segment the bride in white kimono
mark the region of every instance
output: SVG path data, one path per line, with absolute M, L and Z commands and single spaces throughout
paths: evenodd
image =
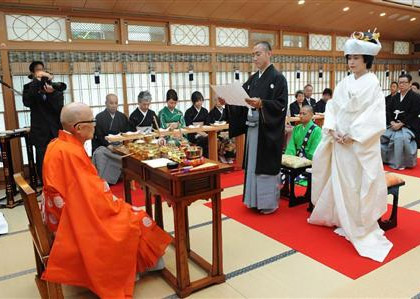
M 385 236 L 377 221 L 387 210 L 387 189 L 381 156 L 380 137 L 386 129 L 385 108 L 385 98 L 376 75 L 368 71 L 372 65 L 374 57 L 382 47 L 378 41 L 379 33 L 366 33 L 353 33 L 352 37 L 345 43 L 344 50 L 349 67 L 353 73 L 345 78 L 336 86 L 333 99 L 327 103 L 323 131 L 323 138 L 314 155 L 312 174 L 312 202 L 315 206 L 308 222 L 313 224 L 338 227 L 335 232 L 350 241 L 360 255 L 381 262 L 385 259 L 393 245 Z

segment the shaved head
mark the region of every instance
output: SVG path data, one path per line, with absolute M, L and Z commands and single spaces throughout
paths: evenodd
M 314 114 L 314 111 L 312 106 L 308 105 L 305 105 L 300 109 L 303 110 L 312 114 Z
M 74 130 L 73 125 L 80 121 L 88 120 L 90 116 L 92 112 L 89 106 L 83 103 L 75 102 L 65 105 L 63 108 L 60 115 L 60 120 L 62 124 L 64 130 L 71 132 Z

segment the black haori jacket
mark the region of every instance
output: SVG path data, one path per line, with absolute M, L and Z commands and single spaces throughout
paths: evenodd
M 282 151 L 284 139 L 285 118 L 287 110 L 288 94 L 287 82 L 284 76 L 273 67 L 271 64 L 264 72 L 260 78 L 258 72 L 255 73 L 242 85 L 250 97 L 258 97 L 262 99 L 262 107 L 260 111 L 258 137 L 258 144 L 255 174 L 277 175 L 280 171 Z M 239 106 L 226 105 L 229 125 L 229 136 L 232 137 L 247 133 L 246 119 L 247 121 L 248 108 Z M 243 167 L 246 168 L 247 152 L 243 162 Z

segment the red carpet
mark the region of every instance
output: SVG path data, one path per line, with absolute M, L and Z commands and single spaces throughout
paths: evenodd
M 350 242 L 334 233 L 332 228 L 311 225 L 306 222 L 309 214 L 306 210 L 307 204 L 291 208 L 287 208 L 288 200 L 281 200 L 279 211 L 270 215 L 262 215 L 242 205 L 242 195 L 222 200 L 222 213 L 255 230 L 270 237 L 351 278 L 356 279 L 374 270 L 414 248 L 420 244 L 420 213 L 399 207 L 398 216 L 398 227 L 386 232 L 386 237 L 395 245 L 386 259 L 382 264 L 366 258 L 359 256 Z M 211 202 L 205 205 L 211 208 Z
M 384 165 L 384 167 L 385 171 L 389 171 L 394 173 L 406 175 L 410 176 L 419 177 L 420 179 L 420 158 L 418 158 L 416 167 L 412 168 L 408 168 L 404 170 L 397 170 L 393 169 L 386 165 Z
M 244 182 L 244 171 L 242 170 L 237 170 L 239 171 L 234 171 L 227 173 L 221 175 L 221 184 L 222 188 L 226 188 L 243 184 Z
M 244 173 L 241 169 L 241 171 L 233 171 L 229 173 L 223 174 L 221 176 L 221 184 L 222 188 L 226 188 L 234 186 L 243 184 L 244 180 Z M 133 205 L 138 206 L 145 206 L 145 201 L 144 194 L 137 184 L 137 189 L 134 191 L 132 191 L 132 199 Z M 124 186 L 122 182 L 118 182 L 117 184 L 110 186 L 112 192 L 115 196 L 123 198 L 124 196 Z

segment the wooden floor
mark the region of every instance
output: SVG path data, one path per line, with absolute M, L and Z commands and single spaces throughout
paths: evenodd
M 351 279 L 298 252 L 254 230 L 224 216 L 223 225 L 224 270 L 228 277 L 226 283 L 214 286 L 193 294 L 191 298 L 345 298 L 406 298 L 419 297 L 420 291 L 420 246 L 374 271 L 356 280 Z M 27 230 L 27 221 L 24 208 L 20 206 L 10 210 L 6 209 L 1 210 L 9 222 L 10 234 L 0 237 L 0 298 L 39 298 L 34 281 L 35 264 L 30 236 Z M 200 201 L 193 204 L 190 209 L 191 240 L 192 248 L 204 257 L 211 261 L 211 245 L 211 210 Z M 149 274 L 136 283 L 134 298 L 155 298 L 176 297 L 172 289 L 156 274 Z M 402 176 L 407 185 L 401 189 L 399 204 L 420 212 L 420 178 Z M 65 293 L 67 298 L 96 298 L 93 294 L 83 289 L 72 287 L 65 287 Z M 165 225 L 168 231 L 172 231 L 172 212 L 166 205 L 164 209 Z M 227 198 L 242 193 L 242 186 L 227 188 L 221 196 Z M 169 249 L 165 256 L 166 265 L 174 272 L 174 252 Z M 204 275 L 192 263 L 190 266 L 191 278 L 197 278 Z

